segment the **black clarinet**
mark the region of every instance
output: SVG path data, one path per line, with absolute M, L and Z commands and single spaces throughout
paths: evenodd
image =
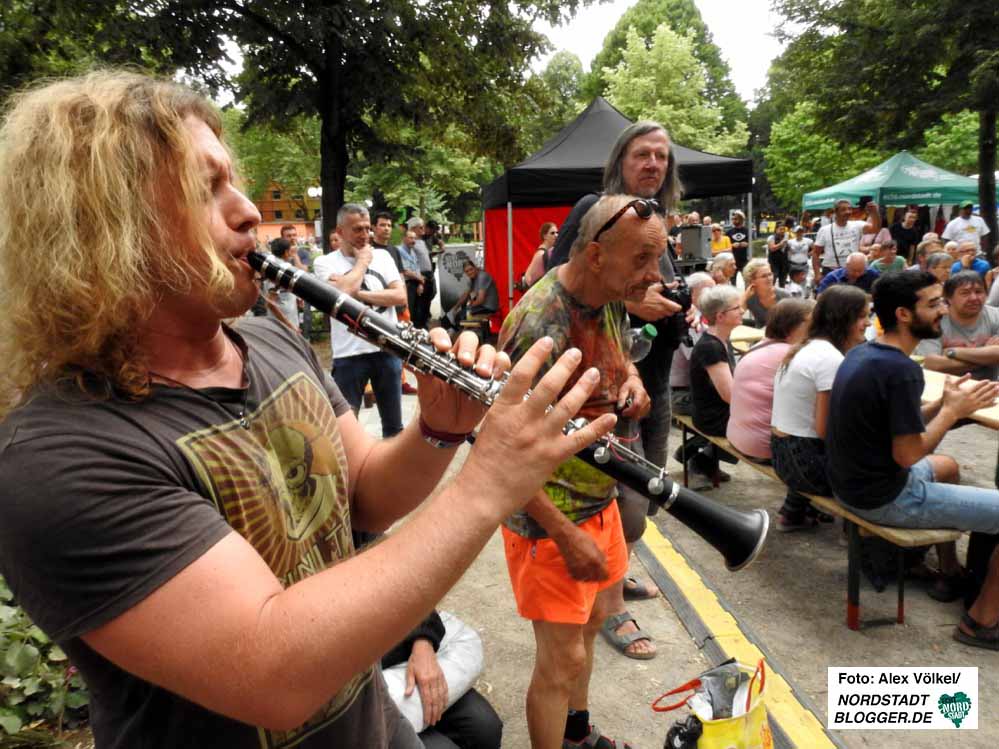
M 453 386 L 469 397 L 490 407 L 500 393 L 507 378 L 484 378 L 459 364 L 452 353 L 439 351 L 433 346 L 428 331 L 416 328 L 409 322 L 397 323 L 374 311 L 349 295 L 270 254 L 251 252 L 247 258 L 250 265 L 264 277 L 345 325 L 349 331 L 401 359 L 407 368 L 435 377 Z M 749 565 L 762 550 L 769 528 L 769 516 L 765 510 L 740 511 L 718 503 L 681 486 L 670 478 L 665 468 L 658 466 L 608 434 L 601 437 L 577 454 L 580 459 L 652 501 L 700 536 L 723 555 L 728 569 L 736 571 Z M 568 422 L 562 430 L 568 435 L 589 423 L 578 416 Z

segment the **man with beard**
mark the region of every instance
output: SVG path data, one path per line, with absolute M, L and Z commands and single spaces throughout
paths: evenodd
M 727 231 L 727 235 L 731 241 L 732 245 L 732 250 L 736 263 L 737 274 L 741 274 L 743 269 L 749 260 L 749 235 L 748 228 L 745 224 L 745 217 L 742 211 L 737 210 L 732 213 L 732 227 Z
M 830 397 L 826 442 L 830 484 L 837 499 L 858 515 L 877 524 L 913 528 L 948 528 L 999 534 L 999 492 L 959 484 L 959 465 L 953 458 L 932 453 L 949 429 L 961 419 L 995 403 L 999 384 L 987 381 L 970 382 L 967 375 L 948 381 L 939 400 L 921 406 L 924 381 L 922 370 L 909 356 L 921 340 L 940 337 L 945 305 L 941 286 L 933 275 L 923 272 L 899 272 L 882 275 L 873 287 L 873 307 L 885 331 L 878 340 L 851 349 L 837 372 Z M 999 650 L 999 555 L 994 555 L 983 591 L 955 632 L 955 637 L 965 643 Z M 937 600 L 953 600 L 962 594 L 965 576 L 952 542 L 936 547 L 942 573 L 929 592 Z

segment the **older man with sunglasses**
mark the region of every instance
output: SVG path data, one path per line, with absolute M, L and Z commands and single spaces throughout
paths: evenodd
M 671 412 L 669 383 L 671 362 L 686 329 L 680 305 L 665 295 L 680 276 L 674 268 L 671 254 L 667 250 L 659 260 L 662 281 L 648 287 L 644 299 L 625 302 L 634 328 L 653 323 L 658 333 L 649 354 L 636 365 L 651 402 L 650 414 L 637 424 L 623 425 L 621 430 L 636 433 L 640 439 L 633 447 L 657 465 L 666 465 Z M 657 212 L 666 215 L 679 198 L 680 188 L 675 157 L 668 134 L 661 124 L 651 121 L 642 121 L 626 127 L 612 148 L 605 168 L 603 181 L 604 195 L 629 194 L 658 202 Z M 607 620 L 603 629 L 604 638 L 618 651 L 630 658 L 649 659 L 656 655 L 656 647 L 650 635 L 640 629 L 634 617 L 627 609 L 625 601 L 656 597 L 658 590 L 631 577 L 601 594 L 606 599 Z M 562 226 L 558 240 L 552 251 L 549 268 L 568 260 L 569 249 L 576 240 L 580 219 L 598 201 L 598 194 L 589 194 L 579 200 Z M 630 549 L 644 534 L 648 504 L 644 497 L 625 489 L 619 500 L 625 537 Z
M 588 691 L 595 635 L 607 617 L 598 592 L 621 582 L 628 568 L 628 555 L 616 498 L 615 480 L 574 458 L 561 465 L 525 509 L 507 520 L 503 532 L 509 572 L 520 615 L 533 622 L 537 648 L 536 661 L 527 700 L 527 718 L 533 749 L 584 746 L 614 746 L 589 722 Z M 547 273 L 528 291 L 506 319 L 498 344 L 516 362 L 539 338 L 547 336 L 554 340 L 551 362 L 561 351 L 578 348 L 587 366 L 600 370 L 601 380 L 580 412 L 589 419 L 610 412 L 637 419 L 648 412 L 649 400 L 635 365 L 630 360 L 629 320 L 624 301 L 641 302 L 649 288 L 661 281 L 659 261 L 666 245 L 666 229 L 653 201 L 624 195 L 602 196 L 583 217 L 568 262 Z

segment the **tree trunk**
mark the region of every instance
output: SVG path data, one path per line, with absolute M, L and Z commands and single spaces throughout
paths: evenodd
M 991 231 L 985 238 L 986 255 L 994 265 L 996 261 L 995 252 L 997 231 L 996 208 L 996 137 L 997 111 L 995 106 L 979 111 L 979 149 L 978 160 L 979 182 L 979 201 L 981 214 Z
M 331 124 L 339 119 L 336 114 L 328 111 L 320 113 L 321 121 L 321 141 L 320 145 L 321 165 L 321 210 L 324 246 L 330 232 L 336 227 L 336 214 L 344 202 L 345 186 L 348 162 L 348 151 L 345 131 Z

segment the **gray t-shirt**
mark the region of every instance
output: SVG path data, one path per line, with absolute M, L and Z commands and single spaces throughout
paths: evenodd
M 275 747 L 387 746 L 398 724 L 398 712 L 387 698 L 380 674 L 372 667 L 355 676 L 303 726 L 288 732 L 265 731 L 220 715 L 122 670 L 91 649 L 80 637 L 130 610 L 235 529 L 255 548 L 286 587 L 353 554 L 345 454 L 336 420 L 350 408 L 303 338 L 267 318 L 242 318 L 230 336 L 245 352 L 249 389 L 193 389 L 156 385 L 143 401 L 86 399 L 72 383 L 42 389 L 0 423 L 0 570 L 31 619 L 64 649 L 90 688 L 92 728 L 98 747 L 254 748 Z M 237 416 L 241 410 L 249 417 L 245 429 Z
M 490 275 L 484 270 L 479 270 L 472 284 L 471 289 L 473 295 L 485 289 L 485 296 L 482 303 L 476 308 L 479 310 L 486 310 L 494 312 L 499 308 L 498 290 L 494 281 Z
M 767 323 L 769 314 L 769 310 L 762 305 L 758 297 L 755 295 L 750 296 L 746 304 L 747 308 L 752 315 L 755 327 L 763 328 Z M 780 288 L 775 289 L 777 303 L 781 300 L 789 297 L 789 293 Z
M 999 335 L 999 309 L 985 305 L 972 327 L 959 325 L 952 320 L 950 315 L 944 316 L 941 321 L 942 336 L 936 339 L 924 339 L 917 347 L 915 353 L 925 356 L 930 355 L 941 355 L 944 350 L 950 348 L 981 348 L 991 338 Z M 999 380 L 999 366 L 983 366 L 971 370 L 972 379 Z

